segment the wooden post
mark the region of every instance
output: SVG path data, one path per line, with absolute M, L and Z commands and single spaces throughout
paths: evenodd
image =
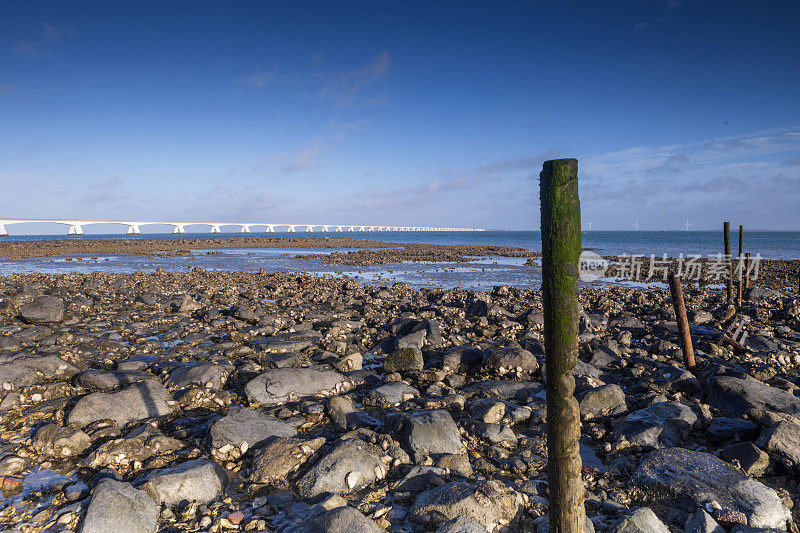
M 730 259 L 731 257 L 730 230 L 730 222 L 725 221 L 724 224 L 724 252 L 726 259 L 728 262 L 728 274 L 726 282 L 726 301 L 728 304 L 732 303 L 732 264 Z
M 737 308 L 740 308 L 742 303 L 743 287 L 743 273 L 742 271 L 744 267 L 743 260 L 743 225 L 739 225 L 739 234 L 737 266 L 738 276 L 737 285 L 738 289 L 737 292 Z
M 678 327 L 684 359 L 684 363 L 687 369 L 693 370 L 695 366 L 695 360 L 689 324 L 686 312 L 683 293 L 680 276 L 673 273 L 669 275 L 669 283 L 671 295 L 676 316 L 677 327 Z
M 542 256 L 542 289 L 546 362 L 547 432 L 550 533 L 585 533 L 584 488 L 581 475 L 582 464 L 579 449 L 580 427 L 579 406 L 574 396 L 575 383 L 573 373 L 577 361 L 578 315 L 578 265 L 581 252 L 581 227 L 576 158 L 545 161 L 540 177 Z

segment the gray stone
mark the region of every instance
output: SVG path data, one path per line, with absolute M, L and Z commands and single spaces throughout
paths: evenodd
M 520 348 L 501 348 L 492 351 L 483 361 L 482 367 L 496 371 L 518 371 L 524 374 L 529 375 L 539 369 L 539 364 L 537 359 L 530 351 Z
M 245 385 L 245 391 L 250 402 L 259 402 L 266 406 L 273 406 L 307 397 L 331 396 L 346 392 L 352 386 L 352 382 L 345 376 L 334 371 L 318 367 L 309 367 L 305 368 L 279 368 L 266 371 Z
M 156 532 L 159 512 L 158 504 L 154 501 L 143 491 L 136 489 L 128 483 L 111 479 L 103 479 L 97 485 L 94 490 L 79 532 L 84 533 L 151 533 Z
M 384 359 L 383 366 L 384 371 L 388 373 L 396 372 L 419 371 L 423 369 L 424 365 L 424 359 L 421 351 L 413 348 L 402 348 L 394 351 Z
M 534 522 L 536 526 L 536 533 L 549 533 L 549 515 L 544 515 L 538 519 Z M 584 533 L 595 533 L 594 523 L 587 517 L 585 521 L 585 526 Z
M 660 505 L 692 514 L 696 508 L 715 500 L 724 511 L 729 510 L 734 513 L 742 513 L 751 527 L 769 527 L 784 528 L 791 515 L 789 511 L 782 503 L 775 491 L 748 477 L 713 455 L 679 448 L 671 448 L 654 451 L 642 461 L 630 480 L 630 485 L 639 488 L 650 505 Z
M 747 414 L 752 410 L 767 412 L 775 412 L 788 414 L 800 418 L 800 399 L 788 392 L 772 387 L 752 378 L 741 379 L 730 376 L 716 376 L 708 379 L 707 396 L 707 403 L 718 409 L 726 416 L 739 418 Z
M 437 529 L 436 533 L 487 533 L 487 529 L 480 524 L 463 516 L 459 516 L 445 522 Z
M 445 353 L 442 364 L 442 368 L 446 371 L 455 372 L 465 372 L 469 366 L 476 367 L 483 361 L 485 354 L 481 348 L 470 346 L 459 346 L 450 349 Z
M 590 420 L 608 417 L 613 417 L 625 413 L 628 409 L 624 392 L 618 385 L 612 384 L 608 384 L 592 389 L 586 392 L 580 401 L 580 412 L 582 417 L 586 420 Z
M 112 419 L 121 427 L 131 421 L 136 421 L 148 418 L 167 415 L 171 413 L 173 408 L 168 402 L 172 401 L 170 394 L 160 383 L 147 381 L 134 384 L 120 391 L 112 393 L 96 392 L 88 395 L 79 400 L 70 413 L 68 419 L 68 423 L 83 427 L 97 420 Z
M 37 430 L 32 443 L 34 449 L 45 456 L 58 458 L 69 457 L 79 455 L 91 446 L 91 439 L 85 432 L 72 428 L 59 426 L 55 424 L 46 424 Z
M 225 490 L 227 483 L 227 478 L 225 470 L 212 460 L 204 459 L 195 459 L 170 468 L 157 470 L 148 475 L 141 488 L 145 491 L 155 500 L 168 506 L 173 506 L 185 500 L 190 502 L 195 500 L 199 504 L 207 504 L 221 497 Z
M 509 524 L 515 520 L 520 510 L 521 500 L 516 493 L 498 481 L 492 480 L 474 484 L 462 481 L 448 483 L 422 493 L 416 497 L 411 510 L 411 519 L 419 522 L 430 528 L 439 526 L 447 521 L 460 516 L 470 519 L 490 531 L 499 526 Z
M 114 389 L 121 386 L 148 380 L 158 381 L 158 378 L 145 372 L 137 371 L 122 371 L 118 370 L 114 371 L 92 369 L 81 373 L 77 378 L 77 384 L 85 388 L 89 389 L 105 391 Z
M 532 381 L 493 380 L 476 382 L 464 388 L 461 392 L 468 396 L 483 397 L 490 397 L 521 402 L 527 402 L 533 397 L 543 392 L 543 387 L 541 383 Z
M 0 364 L 0 384 L 9 384 L 14 390 L 37 384 L 68 379 L 79 373 L 79 368 L 57 356 L 53 355 L 40 357 L 35 356 L 29 357 L 19 357 Z
M 334 396 L 329 401 L 327 407 L 327 412 L 336 428 L 343 431 L 352 430 L 362 427 L 375 427 L 381 424 L 366 413 L 356 408 L 354 403 L 350 398 L 343 396 Z
M 373 521 L 354 508 L 349 506 L 341 506 L 328 511 L 306 523 L 300 533 L 382 533 L 384 530 Z
M 421 396 L 418 390 L 403 382 L 399 381 L 395 381 L 380 386 L 370 391 L 367 395 L 364 402 L 370 405 L 388 407 L 397 405 L 403 402 Z
M 710 437 L 715 441 L 722 442 L 732 439 L 743 440 L 749 440 L 750 438 L 758 435 L 760 427 L 751 421 L 739 418 L 718 417 L 713 419 L 707 430 Z
M 646 408 L 630 414 L 615 429 L 614 434 L 617 439 L 623 438 L 633 445 L 640 446 L 647 449 L 674 446 L 680 444 L 697 421 L 697 417 L 691 409 L 677 402 L 658 402 Z
M 614 524 L 611 530 L 614 533 L 671 533 L 664 523 L 660 521 L 653 511 L 647 507 L 643 507 L 638 509 L 628 516 L 624 517 Z
M 254 448 L 270 437 L 292 437 L 296 435 L 296 429 L 291 425 L 272 416 L 260 413 L 250 408 L 233 409 L 224 417 L 216 421 L 209 430 L 212 448 L 219 450 L 227 445 L 240 451 L 239 455 L 250 448 Z
M 363 442 L 357 439 L 347 439 L 340 443 L 305 473 L 297 482 L 298 491 L 303 498 L 312 498 L 324 493 L 344 494 L 358 491 L 385 477 L 387 469 L 382 459 L 383 453 L 380 448 Z
M 416 350 L 421 350 L 424 345 L 426 336 L 426 331 L 423 329 L 403 336 L 397 337 L 395 341 L 395 350 L 409 349 Z
M 692 396 L 703 391 L 698 379 L 692 373 L 685 369 L 671 364 L 670 366 L 660 369 L 653 373 L 652 378 L 655 383 L 665 388 L 675 392 L 682 392 Z
M 392 421 L 397 433 L 398 437 L 416 462 L 422 462 L 426 457 L 447 454 L 461 454 L 466 453 L 466 449 L 461 439 L 458 428 L 449 412 L 445 410 L 424 410 L 396 415 Z
M 470 417 L 476 420 L 488 423 L 497 423 L 501 422 L 506 412 L 506 403 L 497 399 L 489 398 L 479 398 L 469 401 L 467 413 L 468 412 Z
M 779 421 L 763 432 L 755 444 L 768 452 L 786 466 L 800 470 L 800 425 L 787 421 Z
M 20 308 L 19 312 L 23 319 L 32 324 L 40 324 L 57 323 L 63 321 L 64 303 L 62 299 L 54 296 L 39 296 L 32 302 Z
M 406 474 L 403 478 L 396 482 L 392 487 L 393 491 L 412 492 L 417 493 L 432 487 L 435 479 L 444 477 L 447 471 L 442 468 L 430 466 L 413 466 Z
M 738 464 L 747 475 L 753 477 L 761 477 L 769 466 L 769 456 L 763 451 L 750 442 L 742 442 L 722 448 L 719 455 L 721 459 L 733 463 Z
M 321 437 L 310 440 L 305 440 L 297 438 L 270 438 L 254 455 L 252 466 L 250 470 L 250 481 L 254 483 L 270 483 L 285 482 L 288 476 L 294 472 L 319 450 L 326 440 Z
M 684 533 L 726 533 L 724 529 L 706 512 L 702 509 L 698 509 L 695 513 L 687 519 L 684 529 Z
M 752 300 L 763 300 L 768 299 L 779 298 L 783 296 L 779 291 L 771 289 L 764 287 L 752 287 L 748 292 L 748 298 Z
M 191 363 L 183 365 L 172 371 L 167 381 L 167 384 L 177 388 L 185 388 L 197 386 L 213 390 L 221 390 L 225 384 L 229 374 L 229 370 L 225 366 L 213 363 L 201 362 L 197 363 Z

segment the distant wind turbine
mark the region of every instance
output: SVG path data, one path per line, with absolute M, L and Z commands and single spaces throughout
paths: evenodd
M 686 231 L 689 231 L 689 228 L 692 227 L 688 219 L 687 219 L 685 224 L 684 224 Z
M 588 230 L 586 231 L 590 231 L 592 228 L 593 221 L 589 221 L 585 223 L 588 225 Z
M 639 225 L 638 218 L 633 225 L 634 226 L 636 231 L 640 230 L 639 229 Z

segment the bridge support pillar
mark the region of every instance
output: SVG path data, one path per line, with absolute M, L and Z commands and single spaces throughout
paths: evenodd
M 130 225 L 127 230 L 127 234 L 141 235 L 141 231 L 138 225 Z
M 248 226 L 242 225 L 241 228 L 240 233 L 251 233 L 250 226 Z
M 335 232 L 342 232 L 343 230 L 342 226 L 337 226 Z
M 216 225 L 213 225 L 210 231 L 211 234 L 218 234 L 222 233 L 221 230 L 220 226 Z
M 314 226 L 307 226 L 305 232 L 314 232 L 313 227 Z
M 0 224 L 0 237 L 8 237 L 9 235 L 6 229 L 4 224 Z
M 320 231 L 324 232 L 328 232 L 329 231 L 328 226 L 322 226 L 322 230 Z
M 71 224 L 68 230 L 68 235 L 75 236 L 83 236 L 84 232 L 81 225 L 79 224 Z
M 275 233 L 274 226 L 266 226 L 266 228 L 265 232 L 268 233 Z
M 185 227 L 182 225 L 175 225 L 173 230 L 173 234 L 185 234 L 186 232 Z
M 296 230 L 295 226 L 287 226 L 287 228 L 286 232 L 288 233 L 292 233 L 296 232 Z

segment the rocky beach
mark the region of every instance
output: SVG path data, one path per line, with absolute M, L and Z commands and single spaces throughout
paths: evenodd
M 1 527 L 22 531 L 107 531 L 454 532 L 546 531 L 548 500 L 541 294 L 537 291 L 500 286 L 489 292 L 367 285 L 351 279 L 284 273 L 212 271 L 197 268 L 186 272 L 9 275 L 0 279 L 0 433 Z M 580 358 L 575 374 L 582 424 L 581 450 L 589 530 L 615 532 L 796 531 L 800 462 L 800 301 L 797 294 L 755 284 L 738 313 L 749 317 L 747 351 L 736 351 L 719 338 L 729 314 L 722 291 L 689 286 L 686 294 L 698 364 L 693 374 L 683 367 L 669 291 L 607 285 L 581 289 Z M 450 250 L 450 257 L 473 255 L 475 250 Z

